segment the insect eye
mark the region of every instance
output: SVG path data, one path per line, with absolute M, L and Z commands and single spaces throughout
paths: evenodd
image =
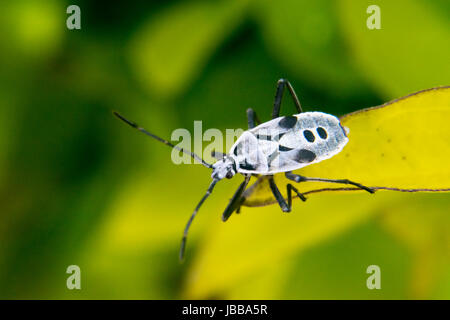
M 316 130 L 321 139 L 326 139 L 327 137 L 327 133 L 325 129 L 321 127 L 318 127 Z
M 304 130 L 303 133 L 304 136 L 307 141 L 311 143 L 315 141 L 315 137 L 313 133 L 309 130 Z

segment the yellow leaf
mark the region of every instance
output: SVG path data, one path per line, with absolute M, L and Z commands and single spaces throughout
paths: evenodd
M 448 195 L 441 194 L 431 197 L 424 195 L 416 195 L 415 201 L 392 206 L 387 208 L 380 220 L 381 224 L 397 238 L 408 246 L 409 251 L 413 254 L 412 278 L 409 282 L 411 287 L 410 290 L 413 299 L 429 299 L 433 294 L 433 298 L 445 299 L 445 295 L 439 296 L 435 296 L 441 280 L 450 266 L 450 217 L 448 213 L 450 202 Z
M 292 213 L 283 213 L 280 209 L 273 206 L 245 209 L 241 214 L 232 216 L 225 224 L 217 220 L 212 221 L 190 269 L 185 285 L 184 298 L 199 299 L 228 296 L 229 291 L 234 298 L 238 298 L 232 293 L 237 283 L 243 285 L 250 275 L 257 273 L 268 265 L 282 265 L 282 260 L 340 234 L 348 230 L 352 227 L 369 219 L 379 212 L 382 207 L 395 204 L 398 199 L 395 195 L 387 193 L 380 194 L 378 199 L 364 194 L 347 193 L 343 195 L 327 193 L 293 207 Z
M 212 221 L 190 269 L 185 285 L 184 298 L 236 297 L 239 293 L 233 290 L 238 282 L 243 287 L 250 275 L 261 271 L 268 265 L 278 265 L 286 259 L 343 232 L 356 225 L 401 204 L 416 199 L 413 193 L 378 192 L 374 195 L 361 192 L 316 192 L 319 196 L 313 197 L 304 203 L 294 203 L 292 213 L 286 215 L 276 206 L 268 206 L 256 209 L 243 209 L 243 213 L 233 216 L 224 225 L 217 221 Z M 349 142 L 342 152 L 333 158 L 304 168 L 298 172 L 307 176 L 316 176 L 330 178 L 348 178 L 370 186 L 411 189 L 449 190 L 450 184 L 449 151 L 450 128 L 446 123 L 450 116 L 449 86 L 422 91 L 378 107 L 364 110 L 342 117 L 342 123 L 350 129 Z M 246 206 L 260 206 L 275 201 L 265 182 L 254 186 L 247 195 Z M 325 187 L 337 188 L 331 184 L 299 183 L 302 192 L 312 191 Z M 285 179 L 283 175 L 276 175 L 277 182 L 281 182 Z M 264 286 L 270 288 L 270 279 Z
M 450 116 L 450 87 L 446 86 L 420 91 L 377 107 L 361 110 L 344 116 L 340 119 L 344 126 L 350 129 L 348 143 L 341 153 L 330 159 L 306 167 L 295 172 L 304 176 L 334 179 L 349 179 L 379 190 L 416 191 L 450 191 L 450 168 L 449 164 L 450 154 L 450 127 L 448 123 Z M 244 206 L 258 206 L 276 203 L 265 177 L 261 178 L 245 192 L 246 199 Z M 311 182 L 298 183 L 298 189 L 305 194 L 317 193 L 325 188 L 331 188 L 337 190 L 356 190 L 345 185 Z M 285 185 L 288 181 L 282 173 L 275 176 L 281 192 L 285 195 Z

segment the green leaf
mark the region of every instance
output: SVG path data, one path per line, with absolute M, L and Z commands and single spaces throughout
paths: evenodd
M 344 91 L 348 93 L 361 87 L 361 78 L 357 70 L 352 64 L 345 50 L 344 40 L 340 34 L 335 5 L 326 0 L 311 1 L 301 0 L 284 0 L 276 1 L 264 0 L 255 2 L 258 23 L 261 27 L 263 36 L 268 50 L 289 72 L 310 82 L 323 90 L 324 86 L 331 92 L 340 94 Z
M 4 30 L 0 44 L 0 56 L 3 61 L 10 61 L 1 67 L 9 69 L 12 61 L 17 61 L 18 58 L 22 58 L 21 63 L 29 66 L 30 63 L 41 62 L 41 59 L 47 59 L 52 56 L 59 47 L 66 31 L 65 20 L 66 17 L 64 5 L 60 2 L 53 0 L 43 2 L 36 0 L 25 0 L 19 1 L 3 2 L 0 14 L 0 28 Z M 13 64 L 16 68 L 21 67 Z
M 132 41 L 130 51 L 130 59 L 138 78 L 146 89 L 163 97 L 171 97 L 181 92 L 200 72 L 215 50 L 243 19 L 246 6 L 248 1 L 225 1 L 215 2 L 202 1 L 191 3 L 179 3 L 169 8 L 157 15 L 139 30 Z
M 341 26 L 350 48 L 350 53 L 354 58 L 355 63 L 365 78 L 388 97 L 400 96 L 418 90 L 447 84 L 450 74 L 450 65 L 448 61 L 448 52 L 450 52 L 450 32 L 448 16 L 439 12 L 437 3 L 435 9 L 430 1 L 410 0 L 386 1 L 369 1 L 339 0 L 338 7 Z M 369 16 L 366 12 L 368 5 L 378 4 L 380 8 L 381 24 L 381 29 L 369 30 L 366 26 L 366 21 Z M 444 7 L 440 11 L 448 12 Z

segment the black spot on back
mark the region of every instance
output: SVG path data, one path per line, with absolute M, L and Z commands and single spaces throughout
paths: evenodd
M 315 137 L 313 133 L 309 130 L 304 130 L 303 133 L 304 136 L 307 141 L 311 143 L 315 141 Z
M 290 148 L 285 146 L 279 145 L 278 150 L 284 152 L 293 150 L 293 148 Z
M 262 140 L 272 141 L 272 136 L 268 135 L 264 135 L 258 134 L 256 136 L 257 139 Z
M 290 129 L 294 127 L 297 122 L 298 119 L 294 116 L 285 116 L 278 122 L 279 126 L 285 129 Z
M 247 170 L 252 171 L 256 169 L 256 166 L 248 163 L 246 159 L 245 158 L 244 163 L 240 163 L 239 166 L 241 168 L 245 170 Z
M 284 132 L 279 134 L 278 134 L 274 136 L 258 134 L 256 134 L 256 138 L 260 140 L 275 141 L 279 141 L 279 139 L 286 133 Z
M 298 151 L 294 160 L 300 163 L 308 163 L 314 161 L 316 157 L 316 154 L 310 150 L 302 149 Z
M 327 138 L 327 133 L 325 129 L 321 127 L 318 127 L 316 131 L 317 131 L 317 132 L 320 137 L 320 138 L 325 139 Z

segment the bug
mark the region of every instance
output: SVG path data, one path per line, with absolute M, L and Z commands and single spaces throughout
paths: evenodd
M 244 201 L 243 194 L 252 176 L 267 175 L 270 188 L 282 211 L 287 212 L 291 211 L 292 205 L 292 195 L 294 191 L 302 201 L 306 201 L 306 197 L 291 183 L 287 183 L 287 202 L 283 197 L 274 181 L 273 174 L 284 173 L 287 179 L 296 183 L 311 181 L 353 185 L 370 193 L 375 193 L 373 189 L 356 182 L 345 179 L 331 179 L 312 177 L 307 177 L 293 173 L 292 171 L 330 158 L 342 151 L 348 141 L 347 130 L 341 124 L 338 118 L 332 115 L 320 112 L 303 112 L 300 102 L 290 82 L 285 79 L 279 79 L 277 85 L 272 114 L 272 120 L 262 123 L 253 109 L 247 109 L 248 130 L 239 137 L 227 154 L 213 152 L 212 156 L 218 160 L 213 164 L 207 163 L 197 154 L 174 145 L 168 141 L 153 134 L 114 111 L 114 115 L 132 127 L 180 152 L 186 153 L 212 171 L 211 176 L 212 180 L 205 194 L 196 206 L 185 227 L 180 248 L 180 261 L 184 258 L 187 237 L 189 229 L 199 209 L 212 192 L 217 182 L 225 178 L 230 179 L 239 173 L 244 176 L 244 180 L 234 194 L 222 215 L 222 220 L 226 222 L 233 212 L 239 212 L 241 206 Z M 280 116 L 280 111 L 283 94 L 286 88 L 292 98 L 298 113 L 290 116 Z

